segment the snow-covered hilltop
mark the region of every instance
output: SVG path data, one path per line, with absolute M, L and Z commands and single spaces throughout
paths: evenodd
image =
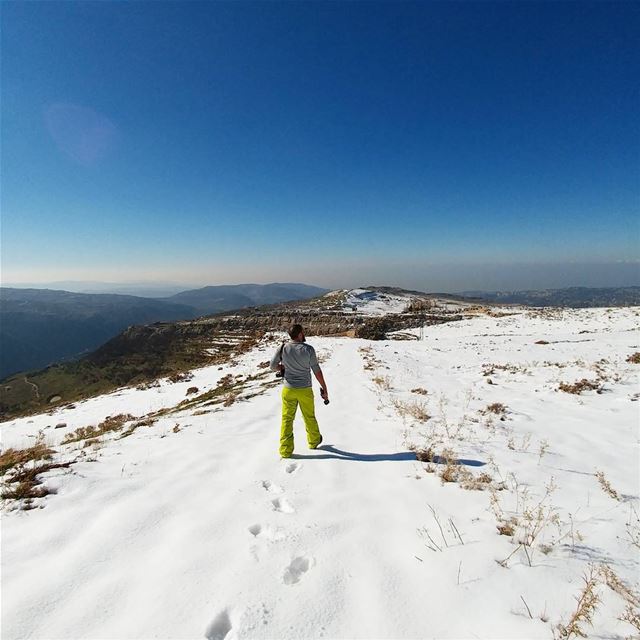
M 324 299 L 332 302 L 334 306 L 342 311 L 365 316 L 383 316 L 389 314 L 395 314 L 412 313 L 416 311 L 445 312 L 461 312 L 477 308 L 477 302 L 451 296 L 437 295 L 386 287 L 368 287 L 333 291 L 325 294 Z
M 404 340 L 371 341 L 350 337 L 312 337 L 330 389 L 331 405 L 315 407 L 325 442 L 317 451 L 307 451 L 300 416 L 295 426 L 296 452 L 293 460 L 278 459 L 279 383 L 265 366 L 282 335 L 271 332 L 225 361 L 137 388 L 132 387 L 1 424 L 5 497 L 2 519 L 2 638 L 519 638 L 588 637 L 625 638 L 638 634 L 640 525 L 639 412 L 640 310 L 635 308 L 567 310 L 483 309 L 459 302 L 457 321 L 401 329 Z M 403 312 L 414 298 L 379 291 L 351 290 L 328 301 L 374 317 Z

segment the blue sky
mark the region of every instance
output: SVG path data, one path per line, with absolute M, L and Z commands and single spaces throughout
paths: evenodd
M 127 281 L 151 280 L 203 284 L 243 282 L 300 281 L 331 287 L 387 283 L 430 290 L 640 284 L 639 154 L 640 5 L 631 3 L 418 3 L 16 2 L 2 4 L 2 281 L 41 282 L 61 279 Z

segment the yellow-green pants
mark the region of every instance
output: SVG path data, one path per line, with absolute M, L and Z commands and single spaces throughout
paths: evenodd
M 294 388 L 284 387 L 282 391 L 282 416 L 280 442 L 280 456 L 285 457 L 290 457 L 294 449 L 293 425 L 298 405 L 300 405 L 306 428 L 308 444 L 310 448 L 316 448 L 322 440 L 317 421 L 315 416 L 313 391 L 312 387 L 302 388 Z

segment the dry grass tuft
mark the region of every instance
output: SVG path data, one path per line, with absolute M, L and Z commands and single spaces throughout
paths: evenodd
M 23 449 L 16 449 L 10 448 L 4 451 L 0 455 L 0 475 L 3 475 L 12 469 L 18 466 L 23 465 L 29 462 L 50 459 L 54 451 L 48 447 L 42 441 L 38 441 L 31 447 Z
M 431 446 L 426 449 L 417 449 L 415 452 L 417 460 L 423 462 L 434 462 L 435 454 Z
M 640 364 L 640 352 L 635 352 L 627 357 L 626 362 L 634 364 Z
M 238 396 L 236 393 L 231 393 L 229 394 L 228 394 L 223 403 L 223 407 L 228 407 L 235 403 L 236 400 Z
M 603 471 L 596 471 L 595 475 L 597 478 L 603 490 L 611 497 L 617 501 L 621 501 L 621 498 L 617 491 L 612 487 L 605 475 Z
M 556 627 L 557 634 L 556 637 L 562 639 L 568 639 L 574 637 L 586 638 L 587 635 L 584 629 L 584 624 L 592 625 L 595 612 L 600 601 L 600 598 L 596 590 L 598 585 L 598 576 L 595 568 L 591 566 L 588 573 L 583 576 L 584 586 L 579 596 L 576 597 L 577 606 L 566 625 L 560 623 Z
M 506 414 L 507 408 L 504 404 L 500 403 L 492 403 L 485 408 L 482 412 L 484 414 L 490 413 L 491 414 L 497 415 L 502 417 Z
M 459 466 L 458 481 L 462 489 L 473 491 L 482 491 L 488 488 L 493 481 L 491 475 L 485 472 L 475 475 L 465 467 Z
M 515 374 L 519 372 L 523 373 L 527 373 L 528 369 L 523 365 L 503 364 L 487 363 L 482 365 L 482 375 L 485 377 L 496 373 L 496 371 L 504 371 L 513 374 Z
M 500 535 L 504 535 L 506 536 L 513 537 L 516 531 L 516 527 L 518 523 L 516 518 L 511 518 L 507 521 L 502 521 L 497 525 L 497 529 Z
M 118 414 L 113 416 L 109 416 L 96 426 L 92 425 L 78 428 L 74 432 L 67 434 L 61 444 L 67 444 L 92 438 L 98 438 L 107 433 L 121 430 L 125 423 L 137 419 L 132 414 Z
M 446 448 L 442 452 L 442 457 L 445 461 L 445 465 L 440 474 L 440 477 L 443 483 L 455 482 L 458 480 L 460 472 L 460 467 L 455 452 L 451 449 Z
M 173 383 L 176 383 L 189 381 L 193 378 L 193 374 L 189 372 L 176 372 L 168 376 L 168 380 Z
M 640 607 L 640 596 L 636 593 L 625 583 L 624 583 L 610 566 L 602 564 L 599 569 L 600 570 L 600 574 L 605 584 L 613 591 L 619 595 L 629 604 L 635 607 Z
M 426 410 L 426 406 L 424 402 L 416 401 L 405 401 L 395 398 L 392 401 L 393 406 L 402 417 L 409 416 L 421 422 L 427 422 L 431 417 Z
M 575 394 L 580 395 L 583 391 L 594 390 L 598 393 L 602 393 L 602 385 L 597 381 L 592 381 L 585 378 L 572 384 L 564 382 L 560 383 L 558 390 L 562 391 L 566 393 Z
M 35 444 L 31 447 L 22 450 L 8 449 L 0 455 L 0 463 L 1 473 L 4 477 L 5 487 L 0 494 L 1 498 L 7 500 L 25 500 L 24 509 L 30 509 L 32 499 L 46 496 L 51 491 L 42 485 L 37 476 L 57 468 L 68 468 L 71 463 L 42 462 L 50 459 L 55 452 L 44 444 L 44 439 L 41 433 Z
M 412 389 L 411 392 L 416 394 L 423 395 L 427 395 L 428 393 L 429 392 L 425 389 L 421 387 L 419 387 Z
M 375 384 L 379 387 L 384 390 L 390 390 L 392 387 L 391 382 L 391 378 L 388 376 L 377 376 L 372 379 Z

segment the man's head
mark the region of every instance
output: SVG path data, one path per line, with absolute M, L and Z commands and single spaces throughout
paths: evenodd
M 288 332 L 289 335 L 292 340 L 297 341 L 304 342 L 305 338 L 303 329 L 302 325 L 298 324 L 293 324 L 290 328 Z

